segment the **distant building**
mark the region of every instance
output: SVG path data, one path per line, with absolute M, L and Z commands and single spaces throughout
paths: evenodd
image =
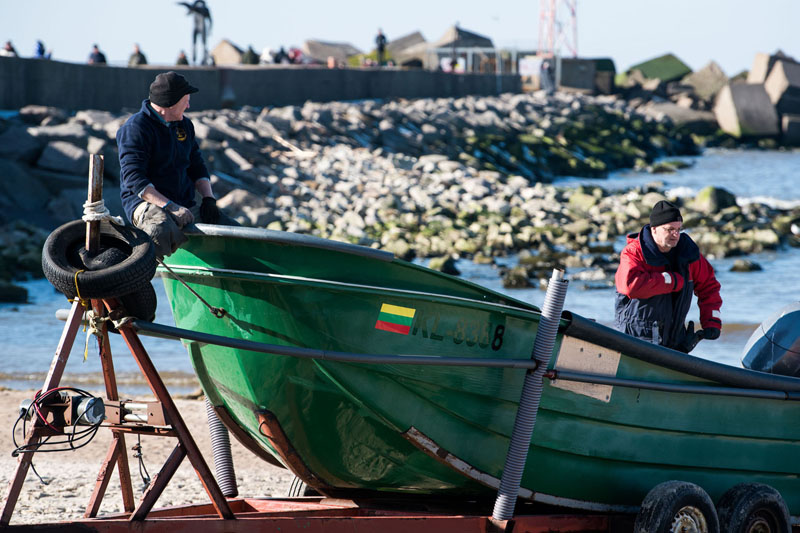
M 423 36 L 418 30 L 414 32 L 393 40 L 387 43 L 386 48 L 388 56 L 399 66 L 420 68 L 424 65 L 428 47 L 428 44 Z
M 215 65 L 219 66 L 226 65 L 240 65 L 242 62 L 242 58 L 244 51 L 227 39 L 223 39 L 211 52 L 212 57 Z
M 630 67 L 626 73 L 630 74 L 637 70 L 645 79 L 659 79 L 664 82 L 677 81 L 681 79 L 692 72 L 691 68 L 674 55 L 670 53 L 649 60 Z
M 346 64 L 349 57 L 363 53 L 360 50 L 349 43 L 328 42 L 316 40 L 306 40 L 303 45 L 302 49 L 304 54 L 314 63 L 323 64 L 327 64 L 328 58 L 332 58 L 339 64 Z

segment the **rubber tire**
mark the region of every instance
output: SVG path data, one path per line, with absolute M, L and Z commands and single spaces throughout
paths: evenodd
M 75 285 L 75 273 L 85 269 L 77 277 L 80 296 L 85 299 L 96 299 L 120 297 L 144 288 L 154 276 L 156 267 L 155 254 L 152 242 L 147 234 L 136 228 L 129 226 L 116 226 L 107 221 L 100 222 L 100 250 L 115 248 L 124 252 L 125 259 L 117 264 L 98 270 L 87 270 L 79 254 L 79 250 L 85 246 L 85 237 L 86 223 L 81 220 L 77 220 L 65 224 L 53 231 L 45 242 L 42 254 L 42 266 L 45 276 L 56 289 L 70 298 L 78 297 Z
M 791 533 L 791 528 L 789 512 L 785 502 L 777 490 L 767 485 L 759 483 L 742 483 L 728 490 L 720 499 L 717 506 L 720 523 L 723 531 L 733 533 L 743 533 L 752 532 L 757 520 L 760 527 L 757 531 L 763 531 L 763 527 L 768 526 L 771 533 Z
M 320 493 L 311 487 L 310 487 L 299 477 L 295 476 L 290 485 L 288 492 L 288 497 L 315 496 L 320 496 Z
M 157 296 L 154 288 L 150 282 L 140 289 L 119 298 L 121 304 L 125 310 L 125 316 L 131 316 L 144 321 L 151 322 L 155 319 L 155 315 L 157 306 Z
M 699 512 L 705 521 L 706 529 L 709 533 L 719 533 L 720 529 L 718 517 L 713 502 L 705 491 L 700 487 L 692 483 L 674 480 L 661 483 L 652 489 L 645 498 L 635 520 L 634 531 L 638 533 L 670 533 L 674 521 L 680 511 L 686 507 L 690 507 Z

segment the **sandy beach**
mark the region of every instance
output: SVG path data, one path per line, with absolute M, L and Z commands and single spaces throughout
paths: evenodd
M 60 522 L 82 517 L 90 497 L 103 459 L 111 441 L 111 431 L 102 427 L 94 439 L 85 447 L 72 451 L 36 454 L 32 464 L 48 484 L 44 486 L 30 469 L 11 520 L 11 524 Z M 293 476 L 289 471 L 275 467 L 258 459 L 231 437 L 233 457 L 240 497 L 286 496 Z M 32 398 L 34 391 L 0 390 L 0 448 L 0 497 L 5 501 L 8 485 L 14 474 L 18 461 L 10 455 L 13 449 L 11 430 L 18 414 L 18 407 L 23 399 Z M 194 503 L 205 503 L 209 501 L 187 457 L 158 501 L 156 507 Z M 210 468 L 214 469 L 204 401 L 195 399 L 175 399 L 182 415 Z M 144 462 L 151 476 L 158 472 L 177 441 L 169 437 L 142 437 L 141 442 Z M 122 511 L 122 505 L 118 477 L 115 471 L 99 513 L 103 514 Z M 141 496 L 143 485 L 132 447 L 136 444 L 136 437 L 129 435 L 126 439 L 135 500 Z M 18 428 L 17 442 L 22 439 Z M 103 395 L 96 391 L 89 391 L 94 394 Z M 153 399 L 143 397 L 135 399 Z

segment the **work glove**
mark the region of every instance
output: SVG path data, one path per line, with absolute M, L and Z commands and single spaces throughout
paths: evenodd
M 676 349 L 688 354 L 696 346 L 699 341 L 704 338 L 704 330 L 694 331 L 694 321 L 689 321 L 683 338 L 676 347 Z
M 189 209 L 170 201 L 164 208 L 167 212 L 171 214 L 180 228 L 182 228 L 194 221 L 194 217 Z
M 721 332 L 719 328 L 709 327 L 702 330 L 703 338 L 707 340 L 715 340 L 719 338 Z
M 200 218 L 203 223 L 214 224 L 218 224 L 220 217 L 220 212 L 218 207 L 217 207 L 215 198 L 207 196 L 203 198 L 200 208 Z

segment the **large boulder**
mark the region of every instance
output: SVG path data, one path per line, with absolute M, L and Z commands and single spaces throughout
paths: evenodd
M 44 143 L 39 139 L 32 136 L 27 132 L 27 128 L 20 126 L 11 126 L 0 135 L 0 158 L 8 159 L 25 162 L 31 164 L 35 162 L 41 153 Z
M 637 109 L 637 110 L 660 121 L 667 117 L 672 120 L 675 125 L 684 127 L 689 131 L 701 135 L 707 135 L 715 132 L 719 128 L 716 116 L 711 112 L 692 109 L 670 102 L 651 102 Z
M 37 166 L 41 168 L 62 172 L 75 175 L 88 175 L 89 165 L 89 153 L 85 150 L 67 142 L 59 141 L 53 141 L 46 146 L 37 162 Z
M 778 114 L 800 114 L 800 64 L 784 61 L 777 61 L 771 71 L 764 84 L 764 87 L 771 101 L 775 106 Z
M 0 207 L 0 223 L 8 222 L 17 219 L 23 219 L 33 224 L 46 226 L 51 223 L 48 216 L 43 213 L 43 209 L 50 196 L 47 189 L 36 177 L 32 176 L 26 167 L 15 162 L 0 159 Z
M 800 146 L 800 115 L 785 114 L 782 118 L 782 144 L 789 146 Z
M 710 61 L 706 66 L 699 70 L 684 77 L 682 81 L 682 84 L 691 86 L 697 96 L 704 100 L 712 100 L 715 95 L 728 83 L 728 78 L 716 62 Z
M 772 136 L 778 134 L 778 115 L 763 85 L 758 84 L 737 83 L 726 85 L 719 93 L 714 109 L 714 113 L 721 129 L 734 137 L 757 136 Z
M 707 186 L 699 192 L 691 203 L 691 207 L 696 210 L 706 214 L 713 214 L 730 207 L 737 205 L 736 196 L 725 189 L 712 186 Z
M 67 113 L 63 109 L 40 105 L 28 105 L 20 109 L 19 114 L 20 118 L 27 124 L 36 125 L 48 124 L 53 125 L 60 124 L 66 121 L 68 117 Z

